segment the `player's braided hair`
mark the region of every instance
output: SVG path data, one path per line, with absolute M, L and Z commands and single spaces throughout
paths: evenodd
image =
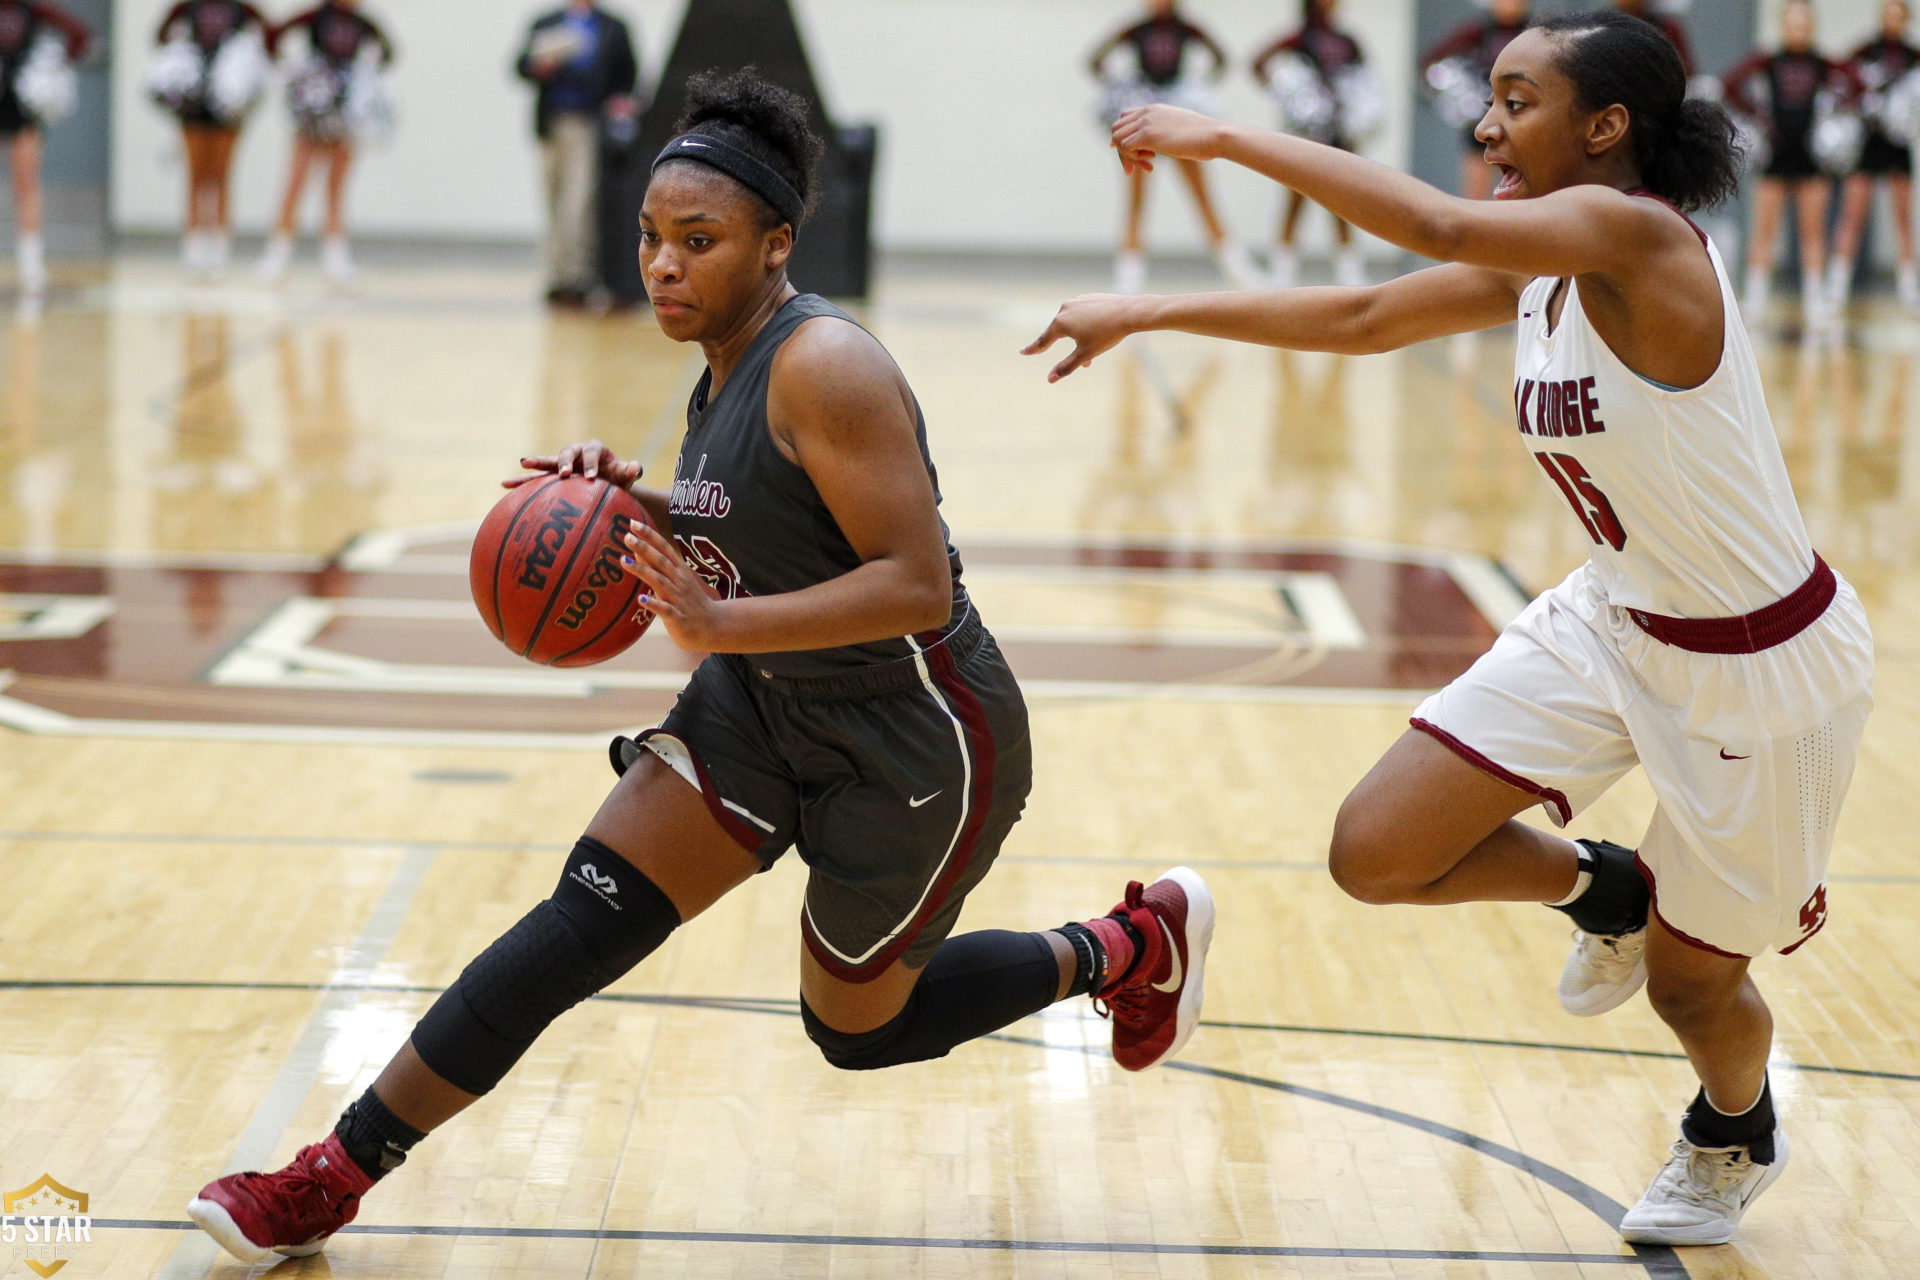
M 810 213 L 817 193 L 816 171 L 825 146 L 809 125 L 809 106 L 802 97 L 765 79 L 754 66 L 730 73 L 713 70 L 696 74 L 687 84 L 685 109 L 675 125 L 674 133 L 712 136 L 770 166 L 798 192 Z M 769 228 L 784 220 L 769 203 L 764 211 Z
M 1677 50 L 1656 26 L 1616 10 L 1560 16 L 1536 27 L 1558 43 L 1557 68 L 1571 80 L 1582 108 L 1596 112 L 1616 103 L 1626 108 L 1630 119 L 1628 141 L 1645 187 L 1688 212 L 1718 204 L 1738 193 L 1742 157 L 1731 118 L 1718 103 L 1687 97 L 1687 79 Z

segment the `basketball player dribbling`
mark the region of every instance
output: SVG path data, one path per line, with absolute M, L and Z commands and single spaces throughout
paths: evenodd
M 1146 1069 L 1178 1050 L 1197 1022 L 1214 906 L 1201 878 L 1179 867 L 1148 887 L 1134 882 L 1112 914 L 1044 932 L 979 931 L 949 938 L 965 897 L 986 874 L 1029 793 L 1031 756 L 1022 694 L 968 596 L 943 520 L 920 407 L 886 349 L 833 306 L 788 284 L 786 264 L 813 189 L 820 144 L 808 130 L 806 102 L 747 73 L 695 78 L 680 133 L 657 158 L 641 212 L 641 265 L 658 322 L 669 337 L 702 345 L 709 369 L 695 390 L 672 490 L 640 488 L 640 467 L 594 442 L 524 461 L 530 473 L 600 477 L 628 487 L 672 542 L 650 530 L 629 537 L 630 567 L 647 585 L 646 603 L 675 642 L 708 655 L 659 729 L 612 744 L 619 780 L 571 853 L 554 892 L 469 965 L 328 1137 L 305 1148 L 280 1172 L 231 1174 L 205 1187 L 188 1212 L 231 1253 L 247 1261 L 315 1254 L 419 1139 L 490 1091 L 556 1017 L 633 969 L 677 928 L 796 845 L 811 870 L 801 920 L 801 1014 L 807 1033 L 833 1066 L 856 1071 L 931 1059 L 1073 994 L 1090 993 L 1112 1012 L 1114 1056 L 1126 1069 Z
M 1517 37 L 1494 65 L 1491 104 L 1476 133 L 1499 176 L 1494 202 L 1460 200 L 1349 153 L 1156 106 L 1122 117 L 1112 137 L 1128 167 L 1162 156 L 1233 160 L 1300 192 L 1359 227 L 1443 264 L 1373 288 L 1070 300 L 1029 351 L 1072 341 L 1050 378 L 1066 376 L 1133 333 L 1168 328 L 1276 346 L 1362 354 L 1519 320 L 1514 393 L 1519 436 L 1593 542 L 1589 561 L 1529 606 L 1467 673 L 1423 704 L 1405 733 L 1345 800 L 1331 837 L 1330 870 L 1342 888 L 1366 903 L 1544 902 L 1569 914 L 1577 928 L 1559 994 L 1569 1012 L 1592 1016 L 1616 1007 L 1643 985 L 1701 1079 L 1667 1164 L 1620 1225 L 1628 1241 L 1676 1245 L 1724 1242 L 1788 1159 L 1766 1078 L 1772 1017 L 1747 972 L 1751 956 L 1801 947 L 1826 919 L 1825 866 L 1872 696 L 1873 644 L 1859 599 L 1811 548 L 1771 425 L 1753 353 L 1720 254 L 1683 214 L 1732 195 L 1738 174 L 1731 124 L 1718 106 L 1688 100 L 1678 55 L 1653 27 L 1616 12 L 1553 19 Z M 1659 802 L 1637 852 L 1596 840 L 1569 841 L 1513 820 L 1536 803 L 1562 826 L 1638 762 Z

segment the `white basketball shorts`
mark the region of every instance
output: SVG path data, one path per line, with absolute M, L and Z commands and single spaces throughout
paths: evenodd
M 1825 878 L 1837 818 L 1872 702 L 1873 642 L 1860 601 L 1843 578 L 1825 612 L 1796 636 L 1753 654 L 1702 654 L 1665 644 L 1638 628 L 1625 609 L 1609 603 L 1596 577 L 1584 565 L 1529 606 L 1467 672 L 1419 706 L 1412 723 L 1491 775 L 1536 796 L 1557 825 L 1563 826 L 1636 764 L 1643 765 L 1658 802 L 1637 854 L 1659 917 L 1678 937 L 1706 950 L 1738 958 L 1797 948 L 1823 925 L 1827 911 Z

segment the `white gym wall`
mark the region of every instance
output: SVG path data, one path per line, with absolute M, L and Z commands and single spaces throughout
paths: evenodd
M 1082 66 L 1096 40 L 1140 11 L 1122 0 L 793 0 L 828 107 L 839 122 L 874 120 L 883 126 L 875 219 L 878 242 L 889 249 L 1103 252 L 1113 245 L 1122 183 L 1093 120 L 1094 89 Z M 388 25 L 402 51 L 396 75 L 404 116 L 394 143 L 363 157 L 353 190 L 355 226 L 372 234 L 425 239 L 529 240 L 540 229 L 529 91 L 510 74 L 510 58 L 537 7 L 518 0 L 368 0 L 368 11 Z M 166 0 L 118 0 L 115 6 L 113 220 L 118 231 L 167 232 L 179 227 L 183 177 L 177 130 L 140 90 L 146 51 Z M 1415 0 L 1357 0 L 1342 7 L 1341 21 L 1360 37 L 1388 93 L 1388 126 L 1367 152 L 1398 167 L 1409 161 Z M 1293 0 L 1198 0 L 1190 7 L 1237 59 L 1222 96 L 1229 118 L 1268 125 L 1274 114 L 1245 71 L 1251 53 L 1297 14 Z M 284 180 L 289 138 L 285 111 L 277 95 L 257 112 L 245 133 L 236 165 L 236 223 L 242 231 L 264 231 Z M 1245 240 L 1263 244 L 1271 236 L 1279 198 L 1268 183 L 1217 165 L 1212 176 L 1230 226 Z M 1818 0 L 1820 44 L 1835 55 L 1870 37 L 1878 22 L 1879 0 Z M 649 75 L 662 63 L 686 0 L 611 0 L 637 27 Z M 1166 178 L 1153 191 L 1152 237 L 1156 248 L 1196 250 L 1201 242 L 1185 194 Z M 1774 40 L 1780 0 L 1761 0 L 1757 39 Z M 1325 240 L 1326 220 L 1310 214 L 1305 232 L 1309 245 Z M 1695 26 L 1711 21 L 1711 0 L 1686 15 Z
M 876 214 L 878 243 L 890 249 L 1107 251 L 1118 227 L 1122 180 L 1093 118 L 1095 90 L 1082 65 L 1096 40 L 1139 12 L 1139 5 L 1108 0 L 793 0 L 816 77 L 837 122 L 877 121 L 882 128 Z M 511 75 L 510 59 L 537 7 L 518 0 L 362 0 L 393 35 L 402 55 L 395 74 L 404 112 L 395 142 L 364 157 L 353 181 L 354 223 L 360 232 L 424 239 L 530 240 L 539 230 L 530 91 Z M 113 219 L 118 231 L 171 232 L 180 226 L 184 179 L 177 128 L 141 92 L 146 53 L 167 0 L 118 0 L 115 11 Z M 1388 163 L 1405 164 L 1412 96 L 1396 88 L 1412 83 L 1412 0 L 1365 0 L 1343 6 L 1342 21 L 1360 37 L 1389 92 L 1388 126 L 1368 151 Z M 1253 51 L 1298 14 L 1292 0 L 1204 0 L 1192 9 L 1236 59 L 1223 96 L 1230 118 L 1268 125 L 1274 113 L 1245 70 Z M 235 170 L 236 226 L 243 232 L 264 232 L 284 181 L 290 129 L 278 94 L 258 110 L 243 135 Z M 1235 233 L 1262 244 L 1272 235 L 1278 196 L 1258 178 L 1216 167 L 1215 186 Z M 658 71 L 685 0 L 611 0 L 610 6 L 637 24 L 648 73 Z M 1170 175 L 1154 184 L 1153 238 L 1158 247 L 1196 250 L 1201 244 L 1189 203 Z M 1309 217 L 1309 244 L 1325 237 L 1325 218 Z M 275 0 L 271 15 L 284 18 L 293 0 Z

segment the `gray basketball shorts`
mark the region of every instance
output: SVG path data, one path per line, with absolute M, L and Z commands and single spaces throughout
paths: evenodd
M 804 945 L 827 972 L 848 983 L 871 980 L 898 960 L 922 967 L 957 922 L 965 897 L 985 875 L 1022 811 L 1031 786 L 1031 747 L 1023 695 L 992 637 L 974 618 L 941 640 L 922 644 L 909 659 L 831 676 L 788 680 L 762 673 L 747 656 L 713 655 L 699 666 L 663 723 L 638 740 L 699 790 L 720 826 L 769 868 L 792 846 L 810 870 L 802 918 Z

